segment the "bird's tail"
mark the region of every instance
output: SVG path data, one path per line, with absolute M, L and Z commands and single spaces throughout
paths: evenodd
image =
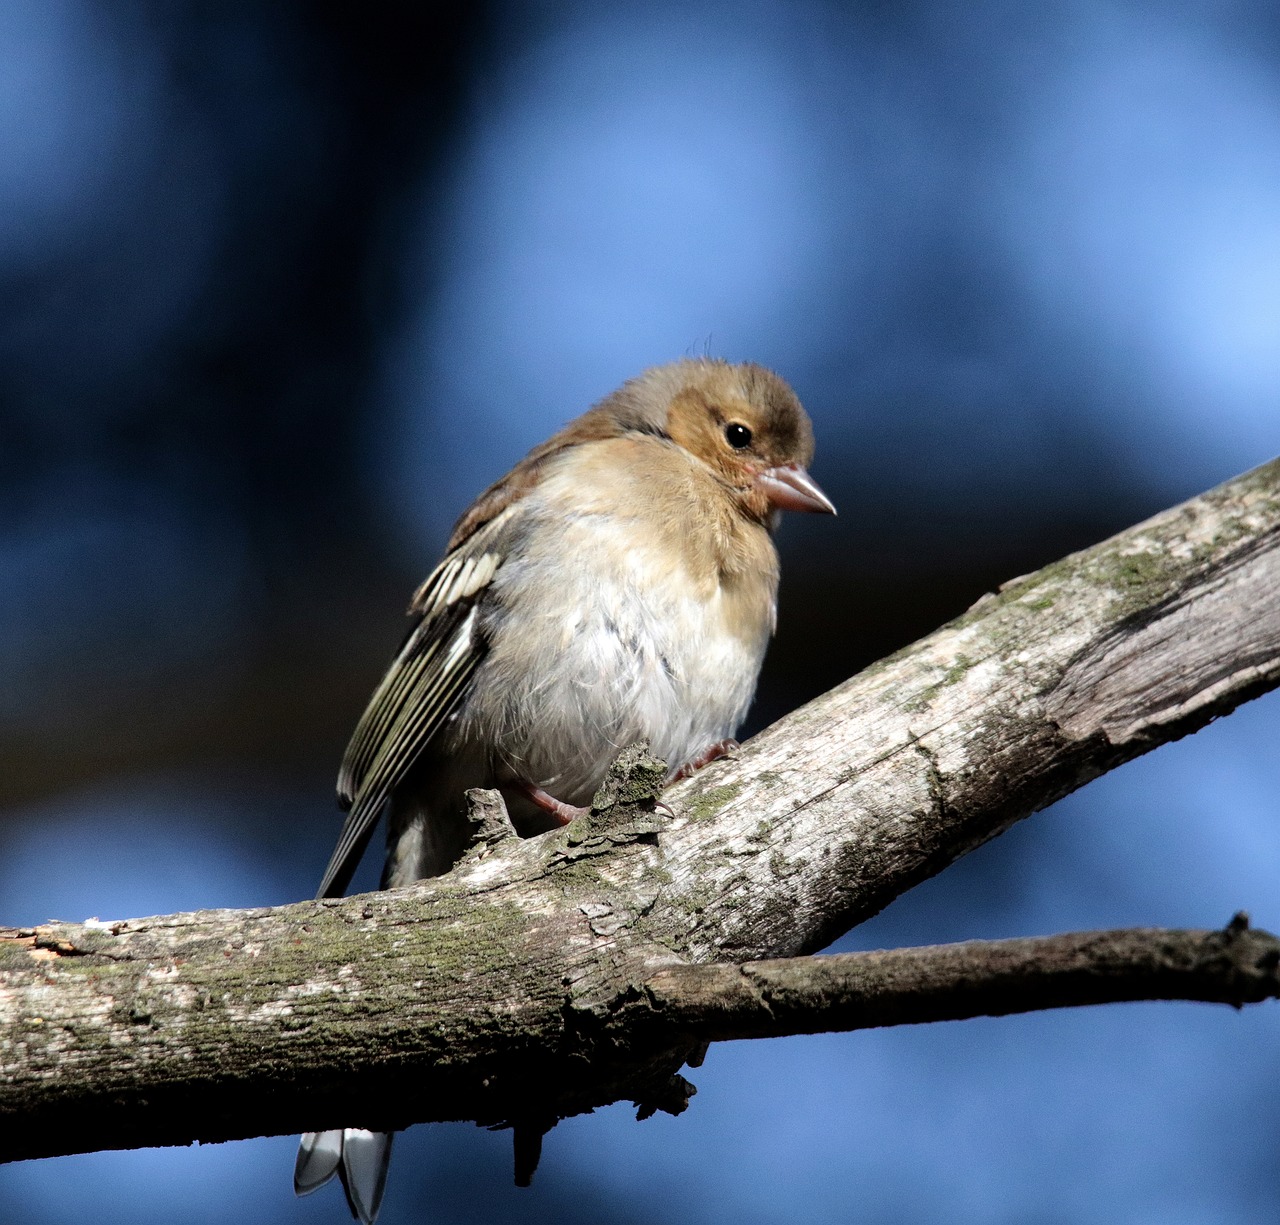
M 374 1225 L 383 1198 L 394 1134 L 355 1129 L 305 1133 L 301 1136 L 294 1176 L 295 1193 L 300 1196 L 311 1193 L 332 1179 L 335 1174 L 339 1175 L 353 1216 L 364 1225 Z

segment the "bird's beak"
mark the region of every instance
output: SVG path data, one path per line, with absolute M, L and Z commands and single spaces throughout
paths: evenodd
M 836 508 L 804 468 L 794 464 L 775 466 L 762 472 L 756 479 L 771 505 L 779 509 L 836 515 Z

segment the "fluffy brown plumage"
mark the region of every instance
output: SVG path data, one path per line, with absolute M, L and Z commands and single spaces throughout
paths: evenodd
M 457 522 L 443 560 L 413 596 L 414 625 L 356 728 L 339 773 L 339 796 L 349 812 L 319 895 L 341 894 L 383 809 L 390 811 L 384 886 L 395 886 L 449 870 L 465 848 L 464 792 L 471 787 L 498 787 L 520 831 L 530 834 L 562 822 L 589 800 L 619 749 L 644 737 L 675 772 L 734 734 L 746 713 L 775 620 L 778 562 L 771 535 L 779 510 L 835 511 L 805 470 L 814 450 L 811 425 L 795 394 L 779 377 L 756 365 L 688 359 L 648 371 L 626 384 L 534 450 L 476 500 Z M 303 1193 L 341 1172 L 354 1212 L 372 1222 L 384 1179 L 391 1138 L 363 1131 L 304 1136 L 294 1184 Z

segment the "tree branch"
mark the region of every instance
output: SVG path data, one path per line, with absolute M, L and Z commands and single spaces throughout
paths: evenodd
M 658 972 L 644 987 L 645 1024 L 689 1033 L 706 1042 L 853 1030 L 1139 1000 L 1189 1000 L 1242 1005 L 1280 997 L 1280 940 L 1268 932 L 1248 929 L 1246 916 L 1238 915 L 1224 931 L 1128 929 L 730 964 L 674 966 Z M 633 1035 L 640 1023 L 631 1018 L 626 1024 Z
M 683 1101 L 677 1069 L 699 1049 L 691 1034 L 646 1035 L 636 1002 L 683 967 L 802 954 L 819 948 L 925 877 L 1080 784 L 1280 683 L 1280 461 L 1005 587 L 941 630 L 864 672 L 761 733 L 732 761 L 717 763 L 663 794 L 675 817 L 654 810 L 655 770 L 633 754 L 612 772 L 590 816 L 527 843 L 510 837 L 497 813 L 477 815 L 478 846 L 450 875 L 402 891 L 252 911 L 215 911 L 109 923 L 55 924 L 0 935 L 0 1153 L 6 1158 L 347 1126 L 395 1128 L 426 1118 L 518 1123 L 526 1137 L 559 1117 L 624 1097 L 667 1109 Z

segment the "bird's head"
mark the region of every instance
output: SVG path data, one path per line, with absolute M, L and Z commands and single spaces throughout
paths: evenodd
M 752 519 L 768 523 L 778 509 L 834 514 L 836 509 L 806 470 L 814 449 L 811 421 L 791 388 L 779 376 L 755 364 L 734 364 L 712 360 L 687 360 L 649 370 L 618 393 L 640 427 L 663 433 L 708 467 Z

